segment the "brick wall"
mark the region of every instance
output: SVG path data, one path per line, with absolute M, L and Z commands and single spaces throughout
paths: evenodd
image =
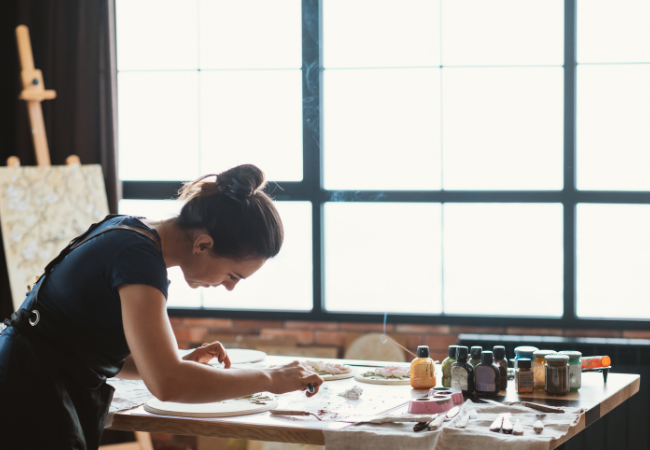
M 180 348 L 191 348 L 201 344 L 209 335 L 245 335 L 271 339 L 276 338 L 294 338 L 298 346 L 321 347 L 336 347 L 339 351 L 339 357 L 343 356 L 346 343 L 353 337 L 366 333 L 383 333 L 383 324 L 323 322 L 280 321 L 221 319 L 179 318 L 170 318 Z M 414 353 L 418 345 L 428 345 L 433 359 L 445 359 L 448 346 L 455 344 L 460 333 L 560 336 L 577 337 L 630 338 L 650 339 L 650 331 L 581 329 L 536 328 L 467 326 L 429 325 L 387 324 L 385 332 L 405 346 Z

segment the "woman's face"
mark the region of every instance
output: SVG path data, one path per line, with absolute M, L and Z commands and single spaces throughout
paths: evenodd
M 239 281 L 252 275 L 264 265 L 267 259 L 261 258 L 248 259 L 241 261 L 228 258 L 215 256 L 212 252 L 212 239 L 206 235 L 201 235 L 195 241 L 192 249 L 192 253 L 185 258 L 185 264 L 180 264 L 185 278 L 189 286 L 194 289 L 200 287 L 216 287 L 222 285 L 229 291 L 233 290 Z

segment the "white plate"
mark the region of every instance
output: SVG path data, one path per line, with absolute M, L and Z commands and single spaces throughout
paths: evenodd
M 268 411 L 277 407 L 279 402 L 276 399 L 265 401 L 263 405 L 253 403 L 247 398 L 241 398 L 220 402 L 199 404 L 195 404 L 168 402 L 163 402 L 157 399 L 152 399 L 145 403 L 144 408 L 147 412 L 154 414 L 187 417 L 213 418 L 222 417 L 229 417 L 253 414 Z

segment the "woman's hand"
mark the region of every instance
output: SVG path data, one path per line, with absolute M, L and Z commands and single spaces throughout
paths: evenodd
M 230 368 L 231 363 L 226 350 L 220 342 L 216 341 L 209 344 L 205 343 L 200 347 L 196 349 L 182 358 L 183 360 L 196 362 L 208 365 L 209 361 L 214 358 L 218 359 L 219 363 L 223 363 L 226 369 Z
M 294 361 L 288 364 L 275 367 L 267 370 L 267 372 L 270 376 L 272 381 L 272 387 L 271 392 L 277 394 L 282 394 L 288 392 L 299 390 L 306 390 L 310 382 L 316 390 L 312 393 L 307 392 L 307 397 L 311 397 L 317 393 L 324 380 L 317 374 L 300 365 L 298 361 Z

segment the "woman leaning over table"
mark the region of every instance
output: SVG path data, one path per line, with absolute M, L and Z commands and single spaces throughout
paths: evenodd
M 279 393 L 305 389 L 311 383 L 318 389 L 323 380 L 295 362 L 272 369 L 220 370 L 205 364 L 215 356 L 228 369 L 231 363 L 222 345 L 217 342 L 199 348 L 181 359 L 177 353 L 177 345 L 166 311 L 168 281 L 165 268 L 179 266 L 191 288 L 222 286 L 229 290 L 261 268 L 267 259 L 278 254 L 283 240 L 283 229 L 279 215 L 271 200 L 263 191 L 266 184 L 263 172 L 253 165 L 241 165 L 220 174 L 205 176 L 181 189 L 180 198 L 186 201 L 179 215 L 172 219 L 156 222 L 130 216 L 109 216 L 77 239 L 46 267 L 45 274 L 28 294 L 20 310 L 5 322 L 8 327 L 0 335 L 0 449 L 93 449 L 98 447 L 113 392 L 105 378 L 141 379 L 159 400 L 192 403 L 213 402 L 263 391 Z

